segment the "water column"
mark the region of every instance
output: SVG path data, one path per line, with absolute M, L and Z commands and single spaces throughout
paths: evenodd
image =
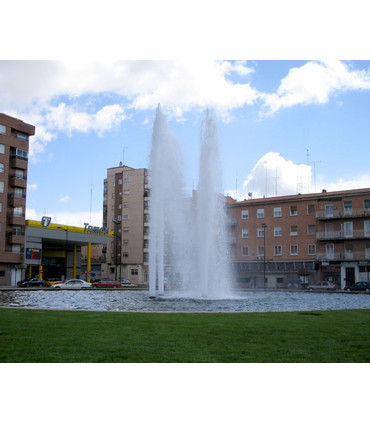
M 149 258 L 149 296 L 154 297 L 158 294 L 164 294 L 165 268 L 170 269 L 172 273 L 176 272 L 177 264 L 173 259 L 173 250 L 178 254 L 185 247 L 186 241 L 179 235 L 186 229 L 182 223 L 182 217 L 186 212 L 183 206 L 184 196 L 184 185 L 182 175 L 182 155 L 178 141 L 171 131 L 163 113 L 158 105 L 153 128 L 152 141 L 152 147 L 150 159 L 150 221 Z

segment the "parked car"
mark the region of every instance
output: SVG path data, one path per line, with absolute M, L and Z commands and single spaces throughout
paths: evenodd
M 30 287 L 39 286 L 43 286 L 45 285 L 43 281 L 37 278 L 33 278 L 17 282 L 17 286 L 20 287 Z
M 98 282 L 93 282 L 92 285 L 93 288 L 117 288 L 121 287 L 121 282 L 111 280 L 107 279 L 104 279 Z
M 51 288 L 58 289 L 78 289 L 89 288 L 93 285 L 81 279 L 71 279 L 64 282 L 51 285 Z
M 370 283 L 365 281 L 360 281 L 352 285 L 346 285 L 344 289 L 344 290 L 349 291 L 363 291 L 370 292 Z
M 130 280 L 126 279 L 120 279 L 119 281 L 122 287 L 123 286 L 131 285 L 131 284 Z
M 306 288 L 309 290 L 336 290 L 336 286 L 332 282 L 324 281 L 323 282 L 319 282 L 315 284 L 310 285 Z

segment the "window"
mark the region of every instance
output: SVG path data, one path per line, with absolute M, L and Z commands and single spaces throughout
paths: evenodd
M 257 237 L 262 238 L 264 237 L 265 229 L 266 228 L 257 228 Z
M 129 232 L 129 227 L 123 227 L 123 232 Z
M 129 203 L 128 202 L 124 202 L 124 204 L 123 202 L 124 208 L 128 208 L 129 207 Z
M 5 154 L 5 145 L 4 144 L 0 144 L 0 154 Z
M 242 210 L 241 213 L 241 219 L 248 219 L 249 217 L 249 211 L 247 210 Z
M 333 259 L 334 257 L 334 244 L 326 244 L 325 246 L 325 250 L 326 256 L 328 259 Z
M 334 213 L 334 206 L 331 204 L 326 204 L 325 207 L 325 216 L 328 217 L 333 217 Z
M 298 255 L 298 245 L 291 245 L 290 248 L 290 255 Z
M 0 125 L 0 134 L 6 134 L 6 126 L 5 126 L 1 124 Z
M 258 246 L 257 249 L 257 256 L 264 256 L 264 246 Z
M 257 218 L 264 218 L 264 209 L 257 209 Z
M 123 241 L 123 245 L 126 246 L 130 245 L 129 244 L 129 240 L 125 239 Z
M 15 177 L 18 179 L 24 179 L 24 170 L 20 169 L 16 169 L 15 172 Z
M 16 158 L 23 160 L 27 160 L 28 158 L 28 152 L 24 150 L 20 149 L 16 149 L 16 154 L 15 152 Z
M 345 253 L 345 258 L 348 259 L 353 259 L 353 244 L 345 243 L 344 247 Z
M 22 227 L 20 226 L 13 226 L 12 230 L 12 234 L 16 236 L 21 236 L 22 234 Z
M 123 252 L 122 257 L 124 258 L 128 258 L 129 257 L 128 252 Z
M 122 219 L 121 215 L 118 215 L 117 217 L 117 221 L 121 221 Z
M 4 164 L 2 163 L 0 163 L 0 173 L 4 173 Z
M 290 206 L 290 216 L 296 216 L 298 215 L 298 211 L 297 206 Z
M 124 190 L 123 194 L 125 195 L 129 195 L 130 194 L 130 190 Z
M 316 245 L 314 244 L 309 244 L 308 247 L 308 255 L 316 255 Z
M 247 247 L 242 247 L 242 254 L 240 254 L 244 257 L 248 256 L 249 254 L 249 248 Z
M 119 185 L 122 185 L 122 179 L 119 179 L 118 182 Z
M 17 138 L 22 140 L 27 141 L 28 137 L 27 134 L 21 133 L 22 132 L 17 132 L 16 136 Z
M 370 209 L 370 200 L 364 200 L 364 208 L 366 209 Z
M 293 236 L 297 236 L 298 234 L 298 226 L 296 225 L 292 225 L 294 226 L 290 226 L 290 235 Z
M 274 230 L 274 237 L 278 237 L 282 236 L 282 228 L 280 227 L 275 227 Z
M 12 247 L 12 252 L 15 253 L 20 253 L 21 251 L 21 245 L 19 244 L 13 244 Z
M 364 221 L 364 234 L 366 237 L 370 237 L 370 221 Z
M 126 220 L 130 219 L 129 218 L 129 215 L 127 214 L 125 215 L 123 215 L 123 219 Z
M 3 193 L 4 191 L 4 182 L 0 182 L 0 193 Z
M 118 205 L 118 209 L 122 209 L 122 205 L 120 202 Z M 112 205 L 112 210 L 114 210 L 114 205 Z
M 344 201 L 344 210 L 345 214 L 349 215 L 352 214 L 352 201 Z
M 131 269 L 131 275 L 133 276 L 137 276 L 138 274 L 138 269 Z
M 241 237 L 244 238 L 248 238 L 249 234 L 249 230 L 247 229 L 242 229 L 242 232 Z
M 23 189 L 21 188 L 14 188 L 14 197 L 21 198 L 23 197 Z
M 307 226 L 307 235 L 315 235 L 316 231 L 316 225 L 310 224 L 308 225 Z
M 277 207 L 275 208 L 274 209 L 274 217 L 281 217 L 282 215 L 282 211 L 281 207 Z
M 0 202 L 0 212 L 2 212 L 2 202 Z
M 124 179 L 124 183 L 126 183 L 130 182 L 130 178 L 129 177 L 125 177 Z
M 352 237 L 353 237 L 353 222 L 344 222 L 343 227 L 343 234 L 345 238 Z
M 365 257 L 366 259 L 370 259 L 370 246 L 366 246 L 365 249 Z
M 315 214 L 315 206 L 314 204 L 310 204 L 308 205 L 307 206 L 307 215 L 311 215 Z
M 280 245 L 276 245 L 278 246 L 274 246 L 274 255 L 277 256 L 281 256 L 282 254 L 282 246 Z

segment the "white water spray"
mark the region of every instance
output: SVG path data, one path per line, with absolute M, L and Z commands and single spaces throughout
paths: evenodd
M 208 110 L 202 122 L 201 135 L 201 153 L 199 167 L 199 181 L 197 191 L 192 199 L 186 197 L 183 174 L 182 155 L 179 143 L 172 133 L 159 105 L 158 107 L 153 129 L 150 165 L 150 184 L 151 190 L 150 213 L 149 272 L 149 297 L 164 294 L 165 281 L 169 289 L 180 291 L 185 296 L 222 297 L 228 294 L 230 285 L 228 273 L 228 252 L 225 225 L 225 207 L 221 184 L 221 168 L 219 159 L 217 125 L 215 118 Z

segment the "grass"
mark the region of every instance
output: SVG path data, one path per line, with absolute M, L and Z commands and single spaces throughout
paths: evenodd
M 9 309 L 0 309 L 0 363 L 125 363 L 191 363 L 275 363 L 307 363 L 338 363 L 351 362 L 364 363 L 370 361 L 370 310 L 352 310 L 301 312 L 190 314 L 135 313 Z

